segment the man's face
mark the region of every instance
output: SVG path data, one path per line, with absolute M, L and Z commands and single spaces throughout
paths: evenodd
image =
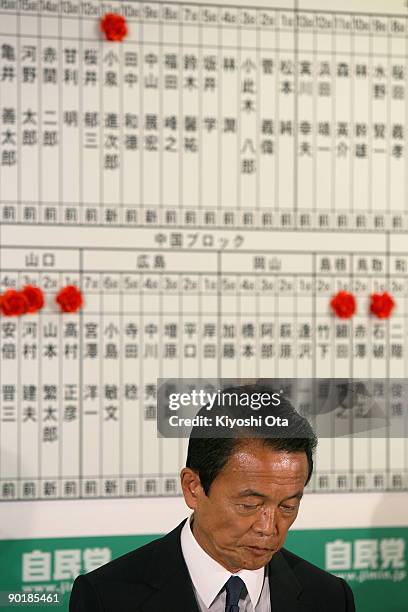
M 212 483 L 208 496 L 204 493 L 197 475 L 187 468 L 182 473 L 183 490 L 187 504 L 194 510 L 193 533 L 198 542 L 207 553 L 232 573 L 242 569 L 254 570 L 265 566 L 271 559 L 274 553 L 283 546 L 288 530 L 296 518 L 308 473 L 308 464 L 305 452 L 295 452 L 277 451 L 255 441 L 237 446 L 226 465 Z

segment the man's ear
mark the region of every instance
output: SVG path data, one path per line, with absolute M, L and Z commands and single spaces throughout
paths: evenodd
M 181 485 L 185 501 L 187 505 L 190 509 L 196 509 L 198 500 L 204 493 L 200 480 L 199 475 L 190 468 L 183 468 L 180 474 Z

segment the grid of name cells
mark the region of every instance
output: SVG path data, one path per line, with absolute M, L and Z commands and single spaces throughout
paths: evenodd
M 301 228 L 356 230 L 408 230 L 406 211 L 406 152 L 405 148 L 407 17 L 306 12 L 284 10 L 149 3 L 118 4 L 128 19 L 130 34 L 118 47 L 101 40 L 96 23 L 102 9 L 96 0 L 77 6 L 74 2 L 46 3 L 32 11 L 32 3 L 21 3 L 18 16 L 13 2 L 3 3 L 0 12 L 1 151 L 0 166 L 3 179 L 0 190 L 1 219 L 9 223 L 26 223 L 116 225 L 159 225 Z
M 36 314 L 0 318 L 1 346 L 0 490 L 2 499 L 108 496 L 179 495 L 178 474 L 185 458 L 187 440 L 157 438 L 157 378 L 288 378 L 407 378 L 406 342 L 408 289 L 405 272 L 408 254 L 381 257 L 374 253 L 348 257 L 333 253 L 283 252 L 206 252 L 124 249 L 32 249 L 2 248 L 2 290 L 31 283 L 43 288 L 46 298 L 46 307 Z M 320 442 L 311 490 L 382 490 L 407 488 L 408 446 L 401 429 L 401 439 L 380 439 L 370 430 L 368 440 L 324 440 Z M 396 302 L 395 315 L 387 321 L 366 316 L 367 294 L 391 288 Z M 329 312 L 330 297 L 339 289 L 354 290 L 358 304 L 357 314 L 349 321 L 338 320 Z M 84 309 L 72 314 L 62 314 L 53 300 L 58 290 L 67 284 L 78 284 L 85 297 Z M 407 407 L 396 392 L 389 407 L 391 416 L 404 427 Z M 306 415 L 311 408 L 304 403 L 299 407 Z

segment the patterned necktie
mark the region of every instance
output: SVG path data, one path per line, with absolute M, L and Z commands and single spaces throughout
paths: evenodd
M 225 585 L 226 593 L 226 603 L 225 612 L 239 612 L 239 608 L 238 604 L 242 591 L 245 587 L 245 584 L 241 578 L 237 576 L 231 576 Z

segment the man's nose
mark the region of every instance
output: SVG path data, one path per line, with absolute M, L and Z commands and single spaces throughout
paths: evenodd
M 258 516 L 256 521 L 253 526 L 256 532 L 265 536 L 277 535 L 276 512 L 275 508 L 262 508 Z

